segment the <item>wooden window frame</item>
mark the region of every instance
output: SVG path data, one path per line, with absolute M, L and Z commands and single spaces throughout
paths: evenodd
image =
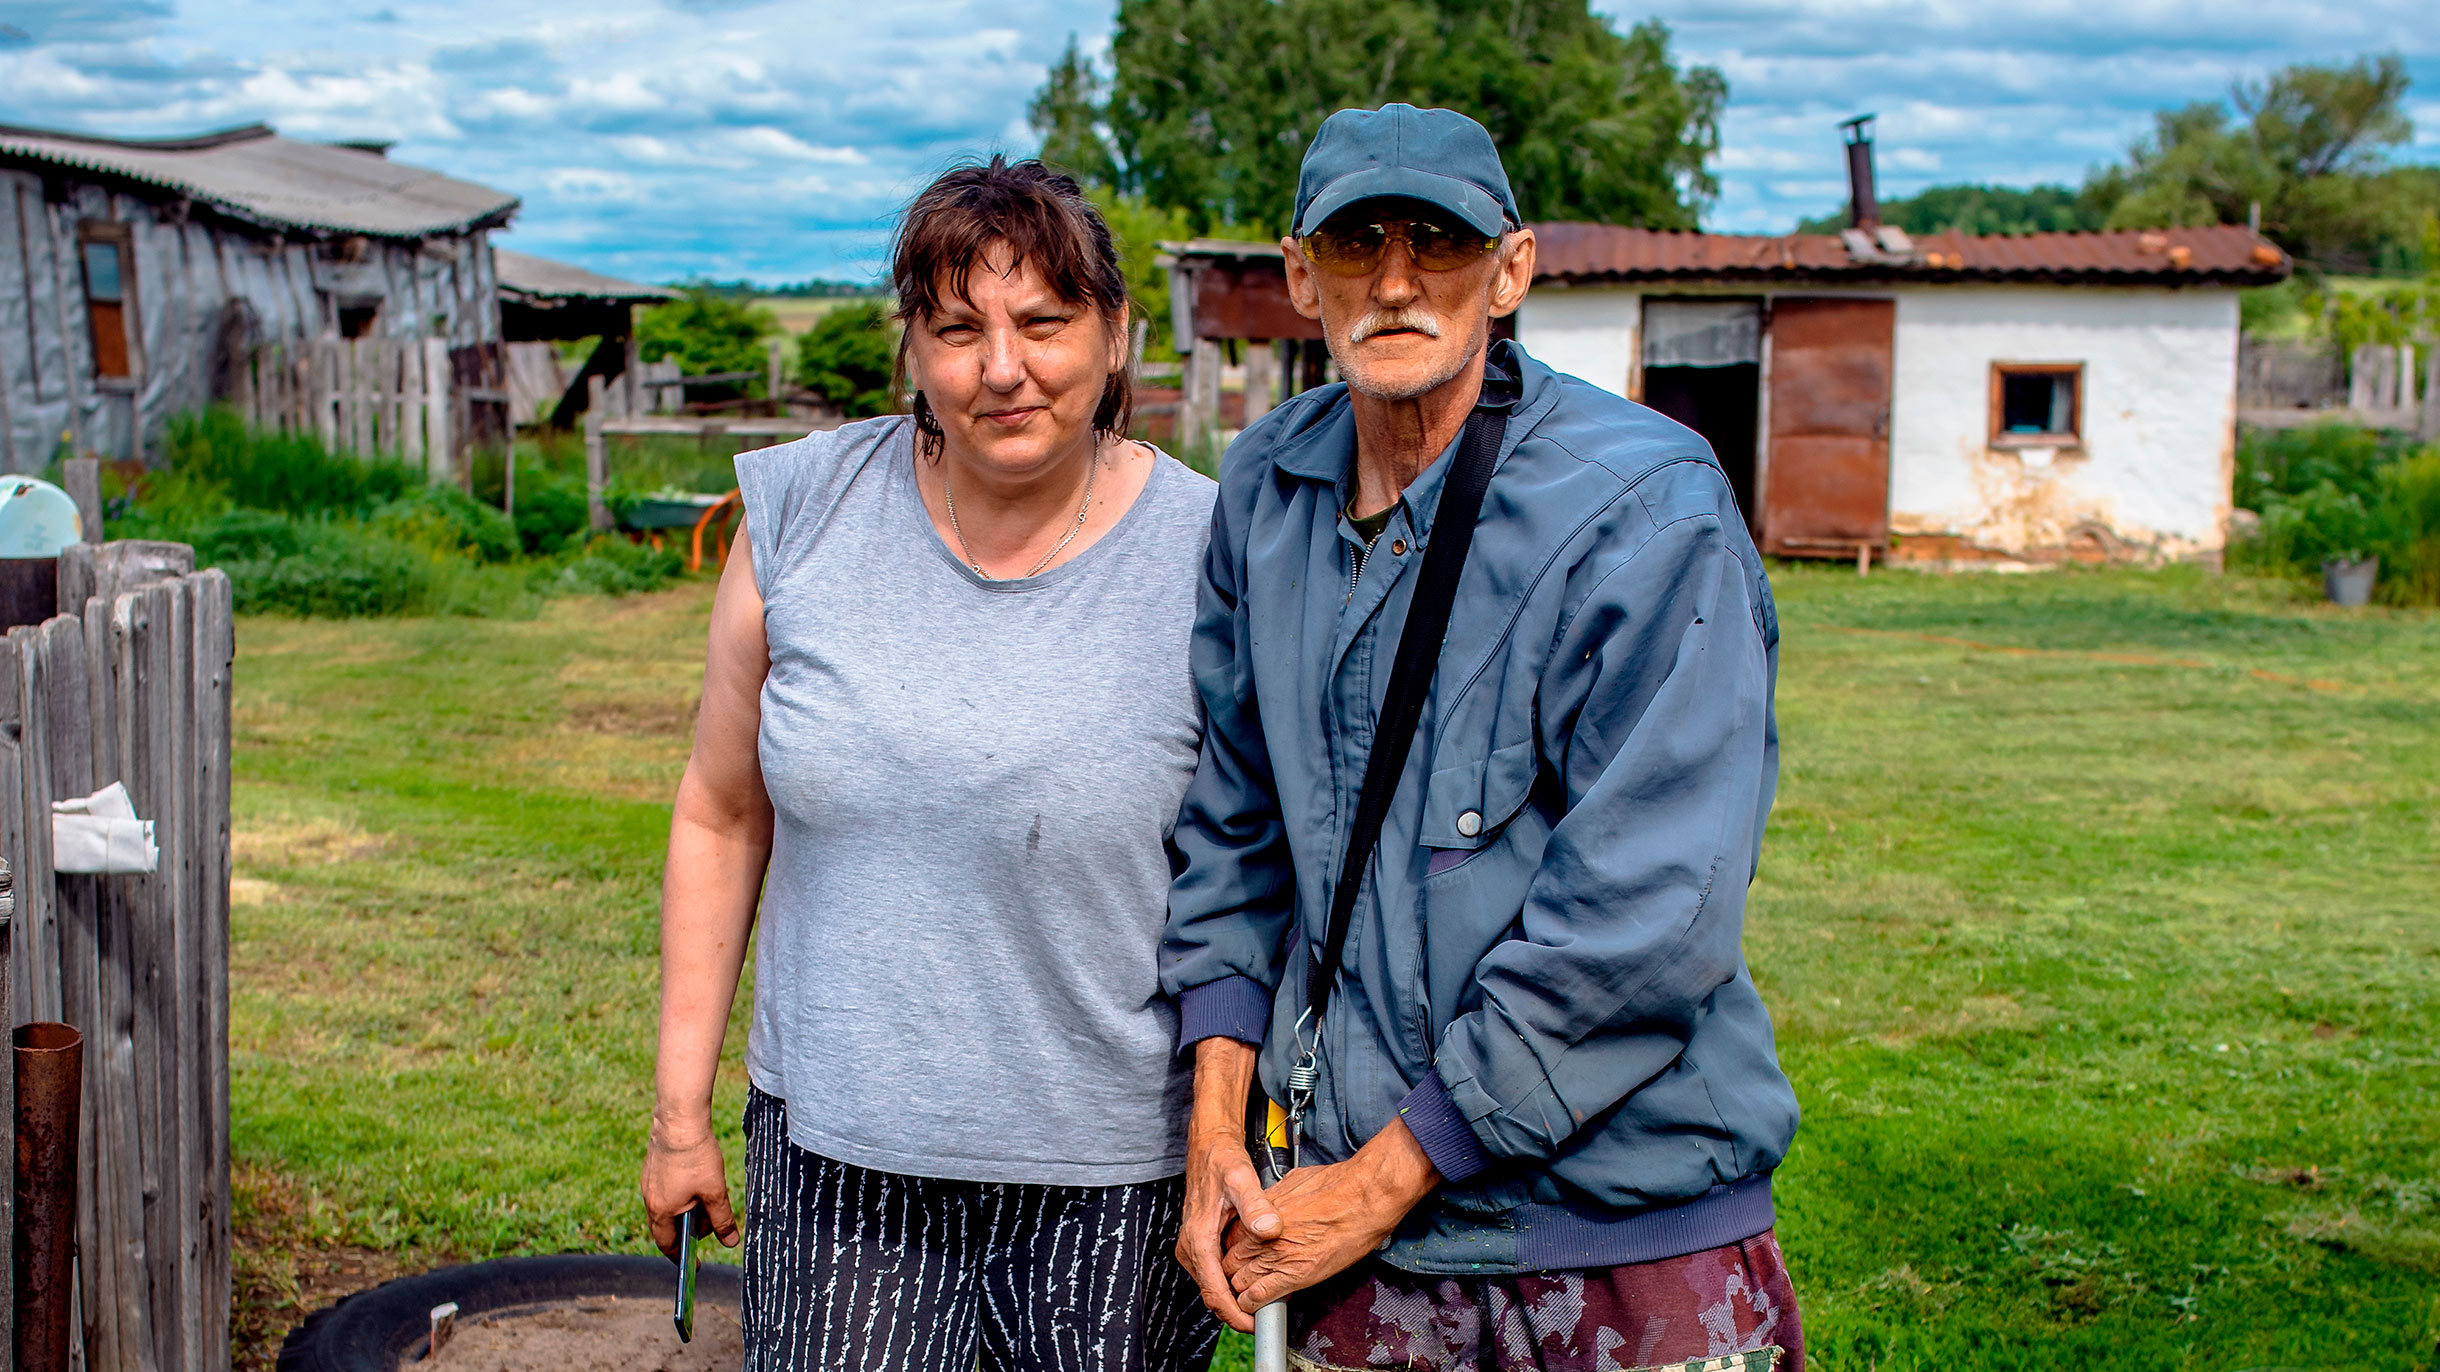
M 2082 429 L 2085 397 L 2085 364 L 2080 362 L 2059 363 L 1994 361 L 1990 366 L 1988 405 L 1989 445 L 1994 448 L 2059 447 L 2081 447 L 2084 441 Z M 2028 375 L 2069 376 L 2074 379 L 2068 431 L 2037 434 L 2010 433 L 2004 427 L 2004 381 L 2009 375 Z
M 140 299 L 135 258 L 133 226 L 125 221 L 86 221 L 79 223 L 77 263 L 79 284 L 84 294 L 88 327 L 88 344 L 92 354 L 96 385 L 103 390 L 135 390 L 141 385 L 145 370 L 140 324 Z M 85 256 L 87 245 L 108 242 L 118 250 L 121 293 L 117 302 L 127 370 L 124 375 L 102 374 L 99 333 L 94 329 L 93 301 Z

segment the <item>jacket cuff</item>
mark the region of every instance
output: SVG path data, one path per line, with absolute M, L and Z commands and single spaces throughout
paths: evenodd
M 1488 1168 L 1491 1159 L 1434 1069 L 1401 1102 L 1398 1113 L 1445 1182 L 1456 1184 Z
M 1179 1051 L 1184 1051 L 1205 1038 L 1222 1037 L 1260 1047 L 1272 1010 L 1272 993 L 1250 977 L 1236 975 L 1183 989 L 1178 997 L 1180 1012 Z

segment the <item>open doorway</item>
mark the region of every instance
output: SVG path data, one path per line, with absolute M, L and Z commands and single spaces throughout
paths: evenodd
M 1642 337 L 1642 400 L 1647 406 L 1703 435 L 1717 456 L 1750 529 L 1760 528 L 1760 512 L 1756 503 L 1756 458 L 1761 370 L 1761 302 L 1749 299 L 1659 299 L 1644 301 Z

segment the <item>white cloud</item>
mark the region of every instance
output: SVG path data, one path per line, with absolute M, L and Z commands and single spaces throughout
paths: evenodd
M 889 215 L 931 175 L 957 156 L 1030 147 L 1024 104 L 1073 31 L 1088 54 L 1108 49 L 1112 0 L 919 0 L 819 6 L 702 0 L 219 0 L 0 0 L 0 18 L 29 39 L 0 49 L 0 121 L 135 135 L 179 133 L 261 118 L 301 137 L 400 138 L 395 156 L 523 195 L 518 242 L 627 276 L 866 275 L 881 266 Z M 2419 0 L 2213 0 L 2125 0 L 2107 7 L 2071 0 L 1736 0 L 1596 0 L 1628 23 L 1653 13 L 1673 26 L 1678 56 L 1719 66 L 1732 82 L 1712 227 L 1777 231 L 1844 198 L 1837 121 L 1877 110 L 1883 194 L 1896 196 L 1940 180 L 2074 181 L 2146 129 L 2156 108 L 2224 95 L 2230 83 L 2294 61 L 2400 49 L 2423 82 L 2415 156 L 2440 150 L 2440 43 Z

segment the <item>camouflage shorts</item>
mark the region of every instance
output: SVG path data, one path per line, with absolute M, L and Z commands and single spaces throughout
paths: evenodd
M 1485 1277 L 1411 1274 L 1373 1259 L 1291 1300 L 1291 1366 L 1311 1372 L 1346 1372 L 1351 1369 L 1409 1369 L 1413 1372 L 1610 1372 L 1665 1368 L 1677 1372 L 1803 1372 L 1802 1331 L 1793 1292 L 1772 1231 L 1741 1242 L 1676 1258 L 1608 1268 Z

